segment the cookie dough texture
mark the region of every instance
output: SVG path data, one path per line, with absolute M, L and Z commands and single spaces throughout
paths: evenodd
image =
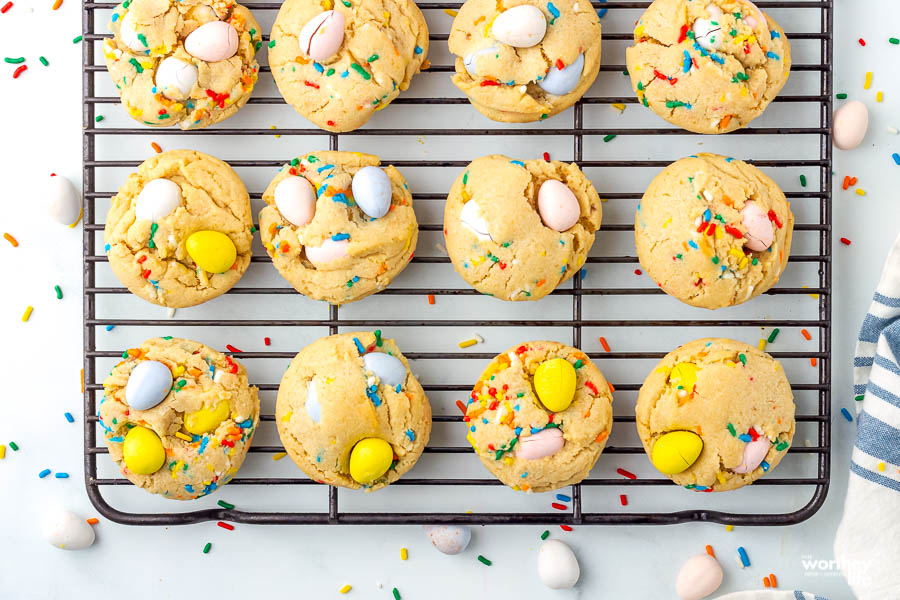
M 263 195 L 266 205 L 260 212 L 259 219 L 262 241 L 276 268 L 297 291 L 311 298 L 337 304 L 358 300 L 383 289 L 408 265 L 415 251 L 418 237 L 418 225 L 412 204 L 413 199 L 403 176 L 392 165 L 383 169 L 391 181 L 392 191 L 391 209 L 384 217 L 372 219 L 364 214 L 352 199 L 351 184 L 352 176 L 364 166 L 381 166 L 377 156 L 352 152 L 322 151 L 305 155 L 284 166 L 270 183 Z M 274 202 L 274 191 L 278 184 L 291 174 L 305 177 L 317 191 L 315 217 L 306 226 L 298 227 L 286 220 L 279 212 Z M 304 252 L 304 245 L 318 246 L 338 234 L 349 234 L 348 256 L 317 267 L 308 261 Z
M 596 230 L 600 227 L 602 209 L 599 197 L 592 184 L 575 164 L 537 160 L 517 161 L 501 155 L 491 155 L 474 160 L 454 182 L 445 205 L 444 230 L 447 250 L 455 269 L 466 281 L 480 292 L 506 300 L 536 300 L 545 296 L 581 268 L 593 243 Z M 581 217 L 568 231 L 559 232 L 544 226 L 537 208 L 537 196 L 541 185 L 550 178 L 565 183 L 574 194 L 581 208 Z M 460 220 L 463 207 L 467 202 L 475 202 L 487 228 L 487 235 L 479 235 Z
M 795 408 L 790 384 L 779 362 L 756 348 L 734 340 L 715 338 L 706 338 L 689 342 L 665 356 L 646 379 L 640 390 L 635 411 L 638 432 L 648 457 L 658 437 L 671 431 L 692 431 L 703 439 L 703 448 L 697 461 L 686 470 L 670 477 L 676 484 L 700 491 L 727 491 L 752 483 L 778 464 L 787 452 L 795 431 Z M 769 438 L 772 444 L 763 464 L 745 475 L 731 470 L 741 464 L 745 443 L 739 438 L 752 430 L 759 435 Z M 672 378 L 673 366 L 685 363 L 696 366 L 696 382 L 693 390 L 681 389 Z
M 108 71 L 120 94 L 123 106 L 130 116 L 143 124 L 156 127 L 176 125 L 183 129 L 203 128 L 230 117 L 247 102 L 256 83 L 259 69 L 254 53 L 261 45 L 261 28 L 245 6 L 221 0 L 131 0 L 118 5 L 114 10 L 108 27 L 115 36 L 104 41 L 103 51 Z M 209 63 L 192 56 L 185 51 L 184 42 L 188 35 L 203 24 L 217 20 L 229 23 L 237 30 L 239 42 L 237 53 L 229 59 Z M 167 57 L 174 57 L 194 65 L 198 70 L 198 80 L 186 98 L 172 99 L 162 94 L 155 81 L 157 68 Z M 133 50 L 123 43 L 120 26 L 127 16 L 145 47 L 144 51 Z
M 533 122 L 553 116 L 571 106 L 585 94 L 596 78 L 601 61 L 601 27 L 597 13 L 590 3 L 579 0 L 559 0 L 552 3 L 559 16 L 554 16 L 547 3 L 536 0 L 513 0 L 509 2 L 498 2 L 494 0 L 466 0 L 453 22 L 449 38 L 449 51 L 456 56 L 453 83 L 466 95 L 477 110 L 492 120 L 504 122 Z M 491 34 L 491 23 L 502 11 L 527 3 L 540 8 L 547 20 L 547 31 L 541 43 L 529 48 L 517 48 L 494 40 Z M 584 67 L 578 84 L 569 93 L 559 96 L 548 93 L 537 84 L 552 69 L 556 69 L 558 60 L 564 65 L 572 65 L 584 53 Z M 468 72 L 463 57 L 478 52 L 475 77 Z
M 155 155 L 141 164 L 112 199 L 105 226 L 104 236 L 110 267 L 119 280 L 133 293 L 155 304 L 173 308 L 190 307 L 223 294 L 236 284 L 250 263 L 253 224 L 248 193 L 233 169 L 223 161 L 200 152 L 185 150 L 174 150 Z M 212 230 L 227 234 L 236 247 L 237 257 L 233 267 L 224 273 L 208 273 L 197 266 L 186 251 L 185 242 L 192 233 L 203 230 Z M 137 199 L 145 184 L 157 178 L 166 178 L 178 184 L 182 193 L 182 204 L 171 213 L 155 223 L 137 219 L 135 213 Z
M 282 4 L 272 29 L 271 38 L 275 44 L 268 49 L 268 57 L 274 79 L 283 97 L 296 111 L 322 129 L 334 132 L 345 132 L 357 129 L 409 87 L 412 77 L 427 65 L 429 35 L 424 17 L 413 0 L 353 0 L 349 6 L 339 1 L 323 0 L 287 0 Z M 321 63 L 311 60 L 300 48 L 297 37 L 305 24 L 321 12 L 332 9 L 341 12 L 345 18 L 345 30 L 343 42 L 336 54 Z
M 137 348 L 129 349 L 104 382 L 104 394 L 99 407 L 99 422 L 104 431 L 111 459 L 118 464 L 124 476 L 137 486 L 172 499 L 187 500 L 207 495 L 231 480 L 241 466 L 259 422 L 259 401 L 256 387 L 249 386 L 246 368 L 235 360 L 198 342 L 169 337 L 148 339 Z M 160 404 L 147 410 L 138 410 L 128 407 L 125 392 L 130 373 L 141 362 L 146 360 L 158 361 L 169 367 L 173 374 L 173 389 Z M 127 469 L 123 460 L 122 449 L 125 434 L 135 425 L 150 428 L 160 437 L 166 453 L 165 465 L 149 476 L 136 474 Z M 185 415 L 206 408 L 214 407 L 223 401 L 229 403 L 230 415 L 211 432 L 201 435 L 190 434 L 183 425 Z
M 644 13 L 634 29 L 635 45 L 626 49 L 626 62 L 632 85 L 639 100 L 659 116 L 673 124 L 696 133 L 712 134 L 725 133 L 744 127 L 761 114 L 785 85 L 791 69 L 791 47 L 780 25 L 744 0 L 655 0 Z M 714 35 L 721 36 L 719 50 L 709 51 L 696 42 L 692 27 L 697 19 L 711 19 L 722 29 Z M 724 15 L 721 19 L 713 18 L 709 7 L 718 7 Z
M 288 454 L 301 470 L 317 482 L 354 489 L 376 490 L 395 482 L 416 463 L 429 439 L 431 427 L 431 407 L 419 382 L 409 370 L 408 362 L 391 339 L 380 338 L 380 332 L 355 332 L 329 336 L 312 343 L 295 356 L 281 381 L 276 402 L 276 422 L 280 438 Z M 349 475 L 349 458 L 352 449 L 360 440 L 373 437 L 385 440 L 393 447 L 395 463 L 384 476 L 367 486 L 360 485 Z M 384 384 L 373 374 L 365 370 L 363 354 L 370 352 L 390 353 L 407 367 L 406 381 L 398 389 Z
M 553 341 L 534 341 L 517 345 L 498 355 L 486 368 L 473 388 L 466 412 L 467 439 L 486 468 L 501 481 L 515 490 L 535 492 L 549 491 L 580 482 L 587 476 L 604 448 L 612 427 L 612 395 L 609 385 L 598 368 L 578 349 Z M 562 358 L 576 365 L 576 390 L 571 405 L 561 412 L 551 413 L 540 403 L 533 386 L 533 376 L 540 363 L 555 358 Z M 524 459 L 516 456 L 516 446 L 521 440 L 542 430 L 559 427 L 565 441 L 563 447 L 553 455 L 535 459 Z
M 667 167 L 655 177 L 643 195 L 635 215 L 635 240 L 640 264 L 651 278 L 668 294 L 690 305 L 712 309 L 740 304 L 766 291 L 775 285 L 788 262 L 794 219 L 785 196 L 774 181 L 755 167 L 739 160 L 712 154 L 700 154 L 679 160 Z M 747 230 L 742 221 L 741 210 L 749 200 L 760 204 L 764 212 L 773 211 L 774 241 L 768 250 L 751 251 L 736 234 L 745 235 Z

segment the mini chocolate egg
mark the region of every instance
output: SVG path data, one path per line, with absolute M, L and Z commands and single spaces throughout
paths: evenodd
M 553 412 L 559 412 L 565 410 L 573 401 L 576 388 L 577 377 L 573 365 L 567 360 L 563 358 L 555 358 L 542 362 L 537 368 L 533 377 L 533 384 L 537 395 L 542 404 L 549 410 Z
M 133 473 L 141 475 L 149 475 L 154 473 L 164 466 L 166 458 L 165 450 L 157 433 L 151 429 L 141 426 L 135 426 L 126 433 L 122 447 L 123 459 L 127 468 Z
M 527 4 L 523 4 L 507 9 L 495 18 L 491 27 L 491 36 L 498 41 L 517 48 L 527 48 L 532 47 L 540 43 L 546 33 L 547 23 L 546 18 L 543 13 L 538 7 Z
M 548 93 L 554 95 L 560 96 L 565 95 L 573 91 L 577 86 L 581 78 L 584 66 L 584 54 L 580 53 L 574 62 L 561 69 L 554 65 L 550 67 L 549 71 L 543 79 L 538 81 L 538 85 Z
M 171 390 L 173 382 L 173 376 L 168 366 L 158 361 L 147 360 L 138 363 L 130 373 L 125 390 L 125 400 L 130 408 L 136 410 L 148 410 L 156 406 L 164 400 Z
M 700 370 L 698 366 L 692 363 L 681 362 L 674 365 L 669 375 L 669 383 L 677 389 L 677 394 L 679 398 L 683 398 L 692 393 L 693 393 L 697 380 L 697 376 Z
M 771 446 L 770 440 L 760 435 L 756 440 L 746 443 L 743 450 L 742 460 L 741 464 L 732 469 L 733 472 L 743 474 L 749 473 L 756 469 L 762 462 L 765 458 Z
M 74 225 L 80 219 L 82 208 L 82 198 L 72 183 L 65 177 L 58 174 L 49 178 L 45 191 L 47 214 L 53 220 L 64 225 Z
M 479 240 L 492 240 L 486 221 L 477 203 L 473 200 L 469 200 L 464 204 L 460 214 L 460 220 L 463 226 L 470 230 Z
M 392 198 L 392 188 L 390 179 L 383 169 L 373 166 L 366 166 L 355 173 L 352 179 L 351 188 L 354 200 L 364 214 L 374 219 L 381 218 L 389 212 Z
M 194 64 L 175 57 L 167 57 L 160 62 L 155 75 L 155 83 L 157 88 L 165 97 L 175 100 L 181 100 L 189 96 L 198 80 L 198 69 Z
M 351 477 L 357 482 L 364 485 L 370 484 L 382 477 L 389 469 L 393 461 L 393 449 L 387 441 L 379 438 L 366 438 L 359 441 L 351 450 L 349 462 L 349 469 Z
M 465 525 L 427 525 L 423 527 L 425 532 L 433 546 L 443 553 L 449 555 L 454 555 L 459 554 L 464 551 L 470 542 L 471 538 L 471 529 Z
M 577 582 L 580 576 L 580 568 L 577 558 L 571 548 L 562 541 L 551 539 L 544 542 L 539 549 L 538 562 L 538 574 L 541 581 L 544 585 L 552 589 L 567 589 L 573 587 Z
M 723 578 L 723 570 L 717 560 L 709 554 L 704 553 L 695 555 L 686 561 L 679 571 L 676 581 L 676 593 L 681 600 L 700 600 L 715 592 L 721 585 Z
M 702 18 L 696 19 L 692 25 L 692 29 L 696 43 L 706 50 L 714 51 L 719 49 L 722 45 L 724 36 L 722 33 L 722 24 L 723 12 L 716 4 L 709 3 L 706 8 L 710 15 L 710 19 Z
M 239 41 L 237 30 L 229 23 L 222 21 L 212 21 L 200 26 L 188 35 L 184 42 L 184 49 L 192 56 L 206 62 L 217 62 L 231 58 L 237 52 Z
M 747 230 L 744 245 L 751 250 L 756 251 L 763 251 L 769 248 L 774 240 L 774 227 L 766 211 L 756 201 L 747 201 L 741 211 L 742 221 Z
M 144 54 L 148 53 L 149 49 L 144 41 L 139 38 L 135 25 L 133 12 L 128 11 L 120 22 L 119 31 L 119 38 L 130 50 Z
M 574 193 L 561 181 L 551 179 L 544 182 L 541 186 L 538 193 L 538 211 L 543 222 L 549 228 L 559 232 L 566 231 L 577 223 L 581 213 L 580 205 Z
M 328 10 L 318 14 L 307 22 L 301 30 L 298 36 L 298 43 L 302 52 L 310 58 L 316 61 L 325 61 L 334 55 L 339 49 L 344 39 L 345 17 L 341 12 L 334 10 Z
M 234 264 L 237 256 L 235 245 L 229 237 L 223 233 L 215 231 L 205 230 L 192 233 L 186 241 L 186 249 L 193 261 L 203 270 L 212 273 L 224 273 Z
M 137 198 L 135 206 L 135 219 L 157 222 L 169 215 L 182 203 L 182 195 L 180 186 L 173 181 L 165 178 L 159 178 L 147 182 L 143 187 Z
M 834 147 L 844 150 L 852 150 L 859 146 L 866 135 L 868 124 L 868 112 L 865 104 L 857 100 L 853 100 L 846 103 L 833 112 L 833 125 L 832 130 Z
M 229 418 L 230 412 L 230 407 L 227 401 L 221 400 L 213 407 L 205 407 L 193 412 L 184 414 L 184 428 L 190 433 L 197 435 L 201 435 L 215 431 L 222 422 Z
M 463 59 L 466 70 L 473 77 L 477 77 L 477 62 L 479 57 L 492 54 L 496 54 L 498 52 L 498 48 L 496 44 L 494 44 L 488 47 L 480 49 L 466 55 Z
M 562 432 L 558 427 L 554 427 L 541 430 L 534 434 L 524 437 L 520 436 L 515 452 L 516 458 L 529 459 L 537 459 L 552 455 L 559 451 L 565 444 Z
M 316 193 L 309 181 L 301 176 L 290 175 L 281 181 L 276 187 L 274 193 L 274 198 L 277 209 L 284 218 L 295 226 L 300 227 L 307 225 L 315 217 L 316 203 Z
M 703 441 L 696 433 L 688 431 L 673 431 L 664 434 L 656 439 L 651 451 L 651 460 L 654 466 L 662 473 L 669 475 L 683 472 L 696 462 L 703 448 Z
M 42 516 L 42 530 L 44 539 L 56 548 L 67 550 L 81 550 L 89 547 L 95 542 L 95 534 L 93 529 L 85 520 L 69 511 L 61 509 L 50 509 Z
M 307 413 L 313 421 L 313 422 L 318 424 L 321 420 L 321 416 L 322 408 L 320 403 L 318 397 L 315 381 L 311 380 L 308 385 L 307 390 L 307 395 L 304 407 Z
M 744 15 L 742 19 L 749 27 L 756 28 L 760 24 L 763 30 L 768 31 L 768 23 L 764 13 L 752 2 L 749 0 L 742 0 L 742 2 L 750 6 L 754 13 L 753 15 Z
M 329 238 L 324 241 L 320 246 L 306 246 L 305 251 L 307 259 L 315 266 L 319 267 L 348 256 L 347 248 L 349 244 L 349 240 L 342 240 L 336 241 Z
M 407 370 L 404 364 L 400 360 L 393 356 L 383 352 L 370 352 L 363 356 L 365 369 L 375 374 L 380 380 L 383 385 L 394 387 L 405 383 L 407 375 Z

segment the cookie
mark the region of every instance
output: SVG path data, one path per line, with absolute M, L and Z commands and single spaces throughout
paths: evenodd
M 789 448 L 795 431 L 795 408 L 790 384 L 780 363 L 764 352 L 738 341 L 716 338 L 706 338 L 689 342 L 665 356 L 645 380 L 640 390 L 635 410 L 637 429 L 645 450 L 655 466 L 677 484 L 698 491 L 727 491 L 752 483 L 778 464 Z
M 355 301 L 384 289 L 396 275 L 408 265 L 415 251 L 418 235 L 418 226 L 412 203 L 412 196 L 402 175 L 392 166 L 381 168 L 379 159 L 372 155 L 352 152 L 320 151 L 296 158 L 284 166 L 270 183 L 263 195 L 266 204 L 259 216 L 262 241 L 277 270 L 299 292 L 311 298 L 337 304 Z
M 295 356 L 281 380 L 276 403 L 276 422 L 280 438 L 288 454 L 301 470 L 317 482 L 354 489 L 376 490 L 389 485 L 413 467 L 428 442 L 431 428 L 431 407 L 420 384 L 410 370 L 408 362 L 391 339 L 381 338 L 381 331 L 338 334 L 317 340 Z
M 673 162 L 655 177 L 643 195 L 635 215 L 635 241 L 640 264 L 650 277 L 668 294 L 687 304 L 712 309 L 740 304 L 768 290 L 775 285 L 787 264 L 790 252 L 794 218 L 784 194 L 773 180 L 755 167 L 739 160 L 712 154 L 699 154 Z
M 226 119 L 246 104 L 257 81 L 259 67 L 254 55 L 261 45 L 261 29 L 249 10 L 241 5 L 221 0 L 127 0 L 114 8 L 109 25 L 113 38 L 104 40 L 103 51 L 109 73 L 119 92 L 123 106 L 131 117 L 146 125 L 157 127 L 176 125 L 183 129 L 198 129 Z
M 444 231 L 447 250 L 456 271 L 478 291 L 505 300 L 536 300 L 545 296 L 579 270 L 585 261 L 601 221 L 601 202 L 592 184 L 575 164 L 537 160 L 513 160 L 501 155 L 491 155 L 474 160 L 454 182 L 445 205 Z
M 639 101 L 665 120 L 689 131 L 707 134 L 727 133 L 744 127 L 761 114 L 785 85 L 791 69 L 791 49 L 782 27 L 748 0 L 654 0 L 634 28 L 634 45 L 626 50 L 627 70 Z
M 476 109 L 490 119 L 503 122 L 530 122 L 545 119 L 570 107 L 586 93 L 598 74 L 601 56 L 601 27 L 598 15 L 589 2 L 577 0 L 557 0 L 548 3 L 535 0 L 516 0 L 506 3 L 489 0 L 466 0 L 454 20 L 449 37 L 449 51 L 456 56 L 453 83 L 465 94 Z
M 495 477 L 514 490 L 536 492 L 549 491 L 580 482 L 587 476 L 604 448 L 612 427 L 611 388 L 598 368 L 578 349 L 553 341 L 536 341 L 519 344 L 498 355 L 481 374 L 468 400 L 464 420 L 468 430 L 467 438 L 483 464 Z
M 271 70 L 280 93 L 296 111 L 322 129 L 334 132 L 352 131 L 364 125 L 375 112 L 384 108 L 409 87 L 412 77 L 427 65 L 429 35 L 425 19 L 413 0 L 350 0 L 339 2 L 328 0 L 286 0 L 281 6 L 273 26 L 268 54 Z
M 104 430 L 110 457 L 120 468 L 123 475 L 137 486 L 172 499 L 187 500 L 207 495 L 230 481 L 242 464 L 259 421 L 259 401 L 256 387 L 249 386 L 245 368 L 235 360 L 198 342 L 172 337 L 148 339 L 137 348 L 129 349 L 104 382 L 104 394 L 99 407 L 99 423 Z
M 187 150 L 174 150 L 158 154 L 143 162 L 112 199 L 104 230 L 105 248 L 112 271 L 131 292 L 152 303 L 172 308 L 188 307 L 207 301 L 226 292 L 238 282 L 250 263 L 253 224 L 248 192 L 234 170 L 223 161 L 199 152 Z

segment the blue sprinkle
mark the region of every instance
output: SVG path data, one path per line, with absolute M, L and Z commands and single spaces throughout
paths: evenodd
M 324 71 L 324 67 L 320 64 L 318 62 L 314 62 L 313 64 L 315 69 L 320 73 L 323 73 Z
M 704 491 L 709 488 L 706 486 L 696 485 L 694 489 L 698 491 Z
M 698 249 L 698 245 L 692 240 L 690 240 L 689 242 L 688 240 L 688 245 L 695 249 Z
M 691 57 L 686 49 L 684 52 L 684 57 L 683 72 L 687 74 L 690 70 L 692 65 Z
M 350 281 L 354 283 L 355 283 L 359 281 L 359 277 L 358 276 L 354 276 Z
M 470 428 L 471 433 L 472 432 L 475 432 L 476 428 L 473 424 Z
M 39 474 L 39 478 L 43 478 L 47 476 L 51 473 L 51 470 L 49 469 L 43 469 Z
M 489 421 L 485 418 L 484 417 L 482 418 L 483 424 L 489 424 Z
M 340 234 L 335 234 L 331 237 L 332 241 L 340 241 L 347 240 L 351 237 L 348 233 L 338 233 Z
M 67 412 L 65 412 L 64 415 L 66 419 L 69 423 L 74 423 L 75 420 L 71 413 Z
M 358 338 L 354 337 L 353 340 L 360 355 L 362 355 L 366 354 L 366 351 L 364 347 L 358 339 Z
M 414 53 L 418 55 L 423 53 L 423 49 L 417 45 L 414 49 Z
M 528 476 L 528 472 L 523 472 L 520 477 L 522 478 L 526 478 Z
M 345 78 L 349 75 L 349 71 L 346 70 L 340 74 L 341 78 Z
M 743 442 L 748 443 L 752 441 L 752 437 L 748 434 L 741 434 L 738 438 L 739 440 Z
M 245 429 L 251 427 L 253 422 L 252 419 L 249 418 L 239 423 L 238 422 L 238 426 L 243 429 Z
M 396 388 L 395 386 L 395 391 L 396 393 L 400 393 L 402 389 L 402 384 L 397 384 Z
M 405 434 L 409 439 L 411 441 L 415 441 L 416 437 L 415 432 L 411 429 L 406 429 Z
M 520 166 L 524 168 L 525 166 L 524 162 L 517 160 L 511 160 L 510 162 L 513 164 L 515 164 Z
M 760 465 L 763 469 L 765 473 L 766 472 L 769 470 L 770 466 L 768 462 L 764 461 L 763 460 L 760 464 Z
M 106 331 L 110 331 L 114 329 L 116 327 L 113 325 L 107 325 L 106 327 Z
M 320 173 L 326 170 L 334 168 L 334 164 L 327 164 L 317 168 L 317 172 Z
M 350 207 L 350 201 L 349 201 L 344 193 L 338 193 L 331 197 L 334 202 L 338 202 L 343 203 Z
M 203 454 L 206 448 L 209 441 L 209 437 L 205 435 L 201 441 L 198 451 L 198 454 Z
M 712 217 L 710 209 L 706 209 L 703 215 L 703 221 L 710 221 Z
M 893 153 L 892 155 L 893 161 L 894 159 L 895 164 L 900 165 L 900 154 L 896 153 Z
M 774 30 L 770 32 L 770 34 L 772 38 L 781 38 L 781 34 L 777 31 L 774 31 Z
M 554 19 L 559 17 L 560 13 L 558 9 L 554 6 L 552 2 L 549 2 L 547 6 L 549 12 L 553 15 Z
M 844 417 L 848 422 L 852 422 L 854 420 L 853 419 L 849 411 L 845 408 L 841 408 L 841 412 Z
M 517 436 L 521 434 L 522 428 L 520 427 L 516 427 L 515 430 L 515 432 Z
M 69 474 L 65 472 L 59 472 L 54 475 L 56 479 L 65 479 L 69 478 Z
M 533 427 L 531 427 L 530 430 L 531 434 L 533 435 L 541 431 L 541 429 Z
M 317 198 L 322 196 L 325 192 L 328 186 L 327 184 L 323 184 L 317 191 Z
M 571 501 L 571 497 L 568 496 L 563 494 L 557 494 L 556 497 L 559 500 L 563 502 L 567 502 Z
M 116 22 L 120 16 L 119 13 L 113 13 L 111 20 L 112 22 Z
M 106 439 L 111 442 L 120 443 L 124 442 L 124 437 L 122 436 L 114 436 Z
M 607 14 L 608 10 L 607 8 L 603 8 L 597 11 L 598 18 L 602 19 L 606 14 Z M 604 3 L 606 3 L 606 0 L 599 0 L 599 2 Z
M 188 484 L 185 485 L 185 490 L 190 493 L 192 494 L 194 493 L 194 489 L 192 485 Z
M 109 252 L 111 248 L 111 246 L 110 244 L 106 244 L 105 247 L 105 252 Z
M 726 158 L 726 163 L 729 163 L 735 160 L 733 157 L 730 157 Z
M 580 278 L 582 281 L 586 278 L 587 272 L 586 268 L 582 268 L 580 271 Z
M 743 547 L 738 547 L 738 552 L 741 562 L 744 567 L 749 567 L 750 563 L 749 558 L 746 551 Z
M 771 51 L 768 51 L 766 54 L 767 57 L 770 58 L 778 60 L 780 60 L 780 56 Z

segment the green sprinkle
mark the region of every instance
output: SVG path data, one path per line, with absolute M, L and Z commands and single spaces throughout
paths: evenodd
M 95 122 L 100 122 L 105 118 L 101 115 L 99 115 L 95 117 Z
M 269 43 L 267 48 L 271 48 L 275 47 L 276 43 L 276 40 L 272 39 Z
M 144 69 L 143 68 L 139 62 L 135 58 L 131 58 L 130 60 L 129 58 L 129 63 L 133 65 L 136 70 L 138 74 L 142 73 Z
M 218 505 L 227 510 L 231 510 L 235 508 L 235 505 L 234 505 L 223 500 L 218 500 Z
M 679 101 L 666 101 L 666 107 L 669 108 L 676 108 L 684 106 L 686 106 L 686 103 Z
M 257 230 L 256 226 L 251 226 L 250 231 L 251 234 L 254 234 Z
M 463 176 L 463 184 L 466 185 L 467 183 L 468 175 L 468 171 L 466 171 Z
M 711 260 L 713 264 L 718 264 L 719 262 L 719 257 L 717 256 L 713 256 Z
M 358 72 L 363 78 L 363 79 L 367 80 L 371 79 L 371 75 L 367 72 L 366 72 L 364 68 L 355 62 L 351 64 L 351 68 Z
M 210 551 L 212 544 L 208 542 L 209 543 L 206 543 L 203 549 L 203 553 L 207 555 Z
M 649 107 L 649 103 L 646 97 L 646 95 L 645 94 L 642 98 L 642 103 L 645 107 Z
M 80 36 L 75 37 L 72 42 L 75 44 L 80 43 L 82 40 L 83 36 L 79 35 Z
M 393 587 L 392 593 L 395 600 L 401 600 L 401 596 L 400 593 L 396 587 L 394 589 Z
M 136 37 L 137 37 L 142 44 L 146 47 L 148 47 L 148 44 L 146 38 L 143 33 L 138 33 Z
M 379 56 L 378 54 L 372 54 L 367 60 L 368 63 L 374 62 L 374 61 L 378 60 Z
M 746 366 L 746 358 L 745 354 L 741 353 L 739 355 L 739 359 L 741 363 L 745 366 Z
M 776 327 L 770 334 L 768 337 L 767 342 L 769 343 L 773 343 L 777 337 L 780 330 Z
M 260 40 L 255 43 L 255 50 L 257 50 L 257 51 L 261 48 L 262 42 L 261 40 Z M 283 68 L 282 69 L 283 71 Z
M 752 263 L 754 266 L 758 264 L 758 259 L 754 257 L 752 261 Z
M 335 69 L 331 68 L 329 68 L 326 73 L 326 76 L 331 76 L 335 73 Z
M 382 334 L 381 330 L 375 330 L 374 333 L 376 340 L 376 346 L 380 347 L 383 346 L 383 341 L 381 336 Z
M 573 365 L 575 369 L 579 369 L 583 367 L 583 361 L 579 359 Z
M 839 93 L 835 95 L 837 99 L 845 99 L 849 96 L 845 93 Z
M 683 256 L 680 252 L 679 254 L 676 254 L 676 258 L 680 260 L 684 257 Z
M 63 294 L 61 289 L 59 285 L 55 285 L 54 288 L 56 293 L 57 299 L 61 299 L 63 298 Z
M 346 0 L 342 0 L 342 4 L 343 3 L 345 7 L 351 7 L 351 3 L 350 2 Z
M 857 401 L 862 401 L 864 399 L 864 395 L 859 395 L 855 397 L 856 402 Z
M 783 441 L 776 445 L 776 451 L 782 451 L 786 449 L 789 445 L 787 441 Z
M 15 58 L 11 57 L 7 57 L 3 59 L 5 60 L 4 61 L 9 64 L 19 64 L 25 62 L 25 58 L 23 57 L 19 57 Z
M 736 437 L 736 431 L 733 425 L 734 424 L 728 423 L 727 428 L 729 429 L 728 430 L 733 437 Z
M 491 566 L 492 562 L 490 560 L 479 554 L 477 558 L 479 561 L 487 566 Z
M 889 38 L 889 43 L 896 45 L 900 44 L 900 39 L 892 37 L 893 38 Z
M 749 76 L 745 73 L 738 72 L 735 76 L 739 81 L 745 81 L 749 80 Z
M 550 534 L 549 530 L 545 530 L 540 536 L 542 540 L 546 540 L 549 536 Z
M 255 37 L 256 33 L 257 30 L 254 28 L 252 29 L 249 30 L 249 31 L 251 38 Z
M 604 142 L 609 142 L 617 137 L 615 134 L 607 134 L 603 139 Z
M 637 85 L 637 89 L 640 91 L 642 91 L 644 88 L 643 83 L 639 81 Z
M 156 248 L 156 245 L 153 239 L 154 236 L 158 228 L 158 224 L 154 222 L 151 226 L 151 231 L 150 238 L 148 242 L 148 247 L 152 249 Z
M 294 167 L 298 165 L 300 161 L 299 160 L 298 158 L 295 158 L 290 161 L 290 165 Z M 312 162 L 314 161 L 309 161 Z
M 540 120 L 544 120 L 548 118 L 549 116 L 549 114 L 547 113 L 542 113 L 540 117 Z
M 806 176 L 801 174 L 800 177 L 800 182 L 802 187 L 806 187 L 807 183 L 807 181 Z
M 39 59 L 39 60 L 43 66 L 49 66 L 49 64 L 47 60 L 44 56 L 40 56 Z
M 10 443 L 9 441 L 9 446 L 13 451 L 17 451 L 19 450 L 19 446 L 13 441 L 11 441 Z
M 629 74 L 628 70 L 626 69 L 624 70 L 623 71 L 623 75 L 628 76 Z

